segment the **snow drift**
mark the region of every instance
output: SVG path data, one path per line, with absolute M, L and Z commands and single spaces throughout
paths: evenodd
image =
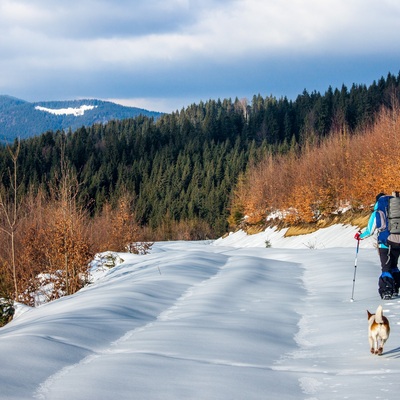
M 0 399 L 141 399 L 322 399 L 343 398 L 347 399 L 392 398 L 396 397 L 400 372 L 399 321 L 400 299 L 383 302 L 384 312 L 392 324 L 391 336 L 381 357 L 370 355 L 368 346 L 366 308 L 374 312 L 381 301 L 377 292 L 378 258 L 371 242 L 364 241 L 359 252 L 354 301 L 350 302 L 354 271 L 355 241 L 355 228 L 337 226 L 307 236 L 285 239 L 282 232 L 268 230 L 258 235 L 247 236 L 240 232 L 214 242 L 161 242 L 154 245 L 151 254 L 143 256 L 123 254 L 124 263 L 111 269 L 94 283 L 77 293 L 23 313 L 0 331 L 0 352 L 3 361 L 0 367 Z M 265 248 L 266 239 L 271 243 L 272 248 Z

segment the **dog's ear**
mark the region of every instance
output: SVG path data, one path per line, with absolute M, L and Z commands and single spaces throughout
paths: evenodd
M 368 321 L 369 319 L 373 314 L 371 314 L 367 309 Z

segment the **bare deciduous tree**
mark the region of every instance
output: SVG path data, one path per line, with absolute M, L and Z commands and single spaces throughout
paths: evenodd
M 20 202 L 18 196 L 18 183 L 17 162 L 20 150 L 20 141 L 18 140 L 14 152 L 10 146 L 8 146 L 9 153 L 12 161 L 12 167 L 9 171 L 10 188 L 7 190 L 3 187 L 0 191 L 0 211 L 2 215 L 4 224 L 0 225 L 1 231 L 9 237 L 9 260 L 4 261 L 11 267 L 14 290 L 14 299 L 18 299 L 18 289 L 16 251 L 16 232 L 19 220 Z
M 89 218 L 83 207 L 78 204 L 78 195 L 80 186 L 76 176 L 62 153 L 61 162 L 61 174 L 54 182 L 50 191 L 50 197 L 47 202 L 41 203 L 43 210 L 40 217 L 27 228 L 24 243 L 25 259 L 36 265 L 36 274 L 31 277 L 27 286 L 28 290 L 24 291 L 24 300 L 34 306 L 35 300 L 31 297 L 30 292 L 47 285 L 47 291 L 42 294 L 48 301 L 66 295 L 73 294 L 85 285 L 88 279 L 89 263 L 93 255 L 91 248 L 91 242 L 88 234 Z
M 298 154 L 291 153 L 269 156 L 257 163 L 251 164 L 243 177 L 238 182 L 237 187 L 232 198 L 231 211 L 240 210 L 241 214 L 248 216 L 247 221 L 250 225 L 262 222 L 271 211 L 284 211 L 286 222 L 314 222 L 335 212 L 343 205 L 352 205 L 356 208 L 367 209 L 375 197 L 376 193 L 383 191 L 387 193 L 400 189 L 400 175 L 398 166 L 400 161 L 396 144 L 400 133 L 400 108 L 394 100 L 391 109 L 382 109 L 373 126 L 361 129 L 350 136 L 345 129 L 332 132 L 323 140 L 318 143 L 307 142 Z

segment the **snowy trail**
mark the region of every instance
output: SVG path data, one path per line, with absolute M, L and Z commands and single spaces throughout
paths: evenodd
M 92 397 L 91 388 L 101 386 L 104 398 L 111 398 L 116 385 L 123 388 L 127 398 L 190 398 L 235 398 L 236 391 L 229 383 L 238 379 L 246 389 L 246 399 L 257 399 L 269 390 L 270 380 L 274 379 L 273 363 L 282 351 L 282 346 L 297 346 L 293 339 L 278 346 L 274 342 L 274 333 L 265 328 L 279 318 L 270 300 L 271 295 L 266 289 L 279 288 L 279 269 L 266 268 L 264 257 L 235 255 L 223 251 L 220 255 L 216 247 L 212 253 L 212 263 L 218 265 L 216 273 L 208 275 L 205 280 L 197 280 L 185 289 L 180 297 L 157 315 L 156 319 L 127 333 L 106 348 L 86 357 L 77 364 L 65 367 L 41 384 L 34 395 L 38 399 L 87 399 Z M 285 336 L 292 337 L 296 331 L 297 313 L 286 312 L 286 317 L 293 319 L 287 326 Z M 112 385 L 104 379 L 104 373 L 109 369 L 116 371 L 128 369 L 135 372 L 127 378 L 125 373 L 114 374 Z M 299 286 L 301 270 L 293 274 L 293 293 L 303 293 Z M 162 273 L 165 280 L 170 273 L 176 283 L 177 275 L 173 267 L 163 267 Z M 83 377 L 86 383 L 85 387 L 76 388 L 75 382 Z M 286 378 L 286 384 L 296 390 L 297 382 L 294 378 L 291 384 Z M 200 266 L 201 270 L 208 269 L 209 256 L 204 258 L 206 264 Z M 280 292 L 275 289 L 275 299 L 279 300 Z M 280 267 L 291 268 L 291 264 L 285 263 Z M 277 301 L 275 307 L 282 308 L 281 302 Z M 242 268 L 243 263 L 248 263 L 247 269 Z M 137 397 L 132 397 L 132 393 L 138 393 Z M 97 375 L 92 371 L 101 371 Z M 270 379 L 264 379 L 270 373 Z M 117 384 L 118 376 L 122 380 Z
M 305 394 L 314 396 L 313 399 L 359 399 L 363 398 L 392 399 L 397 397 L 399 386 L 389 375 L 395 375 L 396 382 L 400 373 L 400 342 L 395 339 L 399 337 L 400 311 L 400 299 L 393 299 L 389 301 L 382 301 L 377 294 L 377 278 L 379 274 L 376 250 L 364 249 L 361 256 L 356 279 L 354 302 L 350 302 L 354 267 L 349 264 L 349 250 L 337 249 L 316 251 L 307 257 L 307 264 L 304 275 L 304 285 L 308 292 L 307 300 L 303 306 L 299 329 L 296 339 L 300 348 L 288 354 L 278 363 L 277 370 L 300 373 L 299 383 Z M 379 304 L 383 305 L 385 314 L 391 322 L 391 336 L 385 347 L 384 355 L 380 357 L 370 355 L 367 336 L 367 308 L 374 313 Z M 343 276 L 347 269 L 349 278 L 346 286 L 343 285 Z M 326 260 L 321 264 L 321 258 Z
M 110 271 L 105 277 L 73 296 L 51 303 L 22 315 L 0 331 L 0 353 L 6 362 L 0 364 L 0 400 L 39 399 L 43 400 L 164 399 L 207 399 L 232 400 L 273 398 L 315 400 L 334 399 L 392 399 L 397 397 L 400 377 L 400 298 L 382 302 L 377 293 L 378 262 L 375 250 L 365 247 L 360 251 L 354 297 L 355 301 L 350 303 L 354 265 L 354 248 L 298 248 L 228 247 L 223 241 L 215 244 L 182 242 L 156 243 L 150 256 L 125 256 L 126 262 Z M 371 356 L 368 349 L 366 308 L 373 312 L 381 302 L 391 323 L 392 332 L 382 357 Z

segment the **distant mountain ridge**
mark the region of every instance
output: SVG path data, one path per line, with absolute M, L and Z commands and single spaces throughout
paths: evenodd
M 134 107 L 123 106 L 112 102 L 93 99 L 58 101 L 29 102 L 7 95 L 0 95 L 0 141 L 4 142 L 9 142 L 18 137 L 22 139 L 42 134 L 47 131 L 70 130 L 74 131 L 83 126 L 91 126 L 97 123 L 106 123 L 112 120 L 119 120 L 136 117 L 140 115 L 157 118 L 161 116 L 162 113 Z

